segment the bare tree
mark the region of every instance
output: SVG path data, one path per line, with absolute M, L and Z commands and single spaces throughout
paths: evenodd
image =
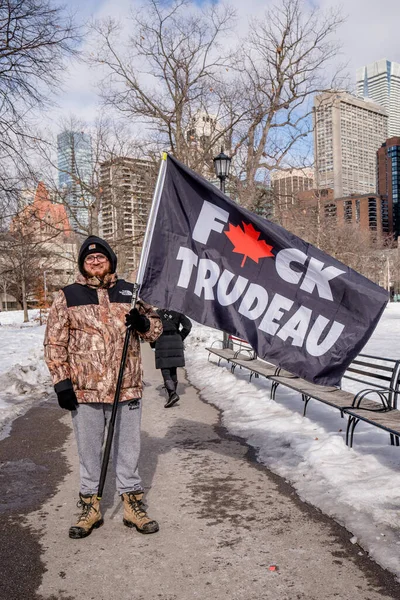
M 10 231 L 0 235 L 0 276 L 4 285 L 5 281 L 8 290 L 17 300 L 22 307 L 24 312 L 24 322 L 29 321 L 28 312 L 28 300 L 34 291 L 40 277 L 43 277 L 43 271 L 46 270 L 46 259 L 52 260 L 47 254 L 43 243 L 33 242 L 30 234 L 21 230 L 16 230 L 10 233 Z
M 79 32 L 63 8 L 55 5 L 49 0 L 0 0 L 0 193 L 4 193 L 7 200 L 16 194 L 15 190 L 20 188 L 21 182 L 30 168 L 30 154 L 37 135 L 33 121 L 34 109 L 48 106 L 51 94 L 59 89 L 66 57 L 76 54 Z
M 334 35 L 344 20 L 338 8 L 324 14 L 317 8 L 310 9 L 309 4 L 301 0 L 284 0 L 269 9 L 262 20 L 253 23 L 247 42 L 243 47 L 240 69 L 240 87 L 243 104 L 246 108 L 245 117 L 233 133 L 233 152 L 237 171 L 238 193 L 242 203 L 251 206 L 253 195 L 251 188 L 258 181 L 268 181 L 271 169 L 288 169 L 294 166 L 305 166 L 311 162 L 309 135 L 312 131 L 311 106 L 314 94 L 343 85 L 343 66 L 333 69 L 332 62 L 340 52 Z
M 61 279 L 65 279 L 66 271 L 70 270 L 69 265 L 65 266 L 66 258 L 73 248 L 67 226 L 66 211 L 54 209 L 44 184 L 40 182 L 34 194 L 34 201 L 25 205 L 21 203 L 13 217 L 0 232 L 0 278 L 4 287 L 13 295 L 24 309 L 24 320 L 28 321 L 28 301 L 33 299 L 32 295 L 39 287 L 43 288 L 47 276 L 46 290 L 52 291 L 60 278 L 58 274 L 63 273 Z M 70 281 L 62 280 L 64 285 Z
M 86 235 L 99 234 L 102 192 L 101 183 L 101 165 L 122 156 L 141 157 L 146 152 L 144 143 L 133 136 L 124 125 L 102 115 L 98 116 L 91 125 L 73 115 L 61 121 L 59 129 L 66 140 L 66 152 L 65 160 L 61 161 L 57 137 L 50 133 L 45 140 L 38 140 L 36 147 L 37 163 L 35 169 L 35 181 L 44 180 L 54 202 L 63 204 L 66 208 L 72 229 Z M 82 139 L 84 135 L 88 142 L 82 154 Z M 73 209 L 80 208 L 81 212 Z
M 147 0 L 143 10 L 133 16 L 133 33 L 129 39 L 129 52 L 124 51 L 119 43 L 121 26 L 111 19 L 93 24 L 98 40 L 97 50 L 90 56 L 90 61 L 105 70 L 105 77 L 101 84 L 101 92 L 105 105 L 113 108 L 120 114 L 146 127 L 145 137 L 153 142 L 154 148 L 168 150 L 189 166 L 201 172 L 212 169 L 212 157 L 216 149 L 225 144 L 225 138 L 240 116 L 230 107 L 225 109 L 221 99 L 225 96 L 227 89 L 223 84 L 232 63 L 232 56 L 223 56 L 220 42 L 230 29 L 234 19 L 234 10 L 227 5 L 221 6 L 213 3 L 205 9 L 195 8 L 186 0 L 174 0 L 170 5 L 158 0 Z
M 328 210 L 335 205 L 330 200 L 306 205 L 297 201 L 288 208 L 281 209 L 277 204 L 273 218 L 289 231 L 306 241 L 312 244 L 380 285 L 384 282 L 385 277 L 383 276 L 391 243 L 389 239 L 373 230 L 360 228 L 360 224 L 353 222 L 344 222 L 337 219 L 336 211 Z
M 101 221 L 104 236 L 110 242 L 117 253 L 119 261 L 119 272 L 127 273 L 132 269 L 127 266 L 132 263 L 132 252 L 136 255 L 142 243 L 154 186 L 159 157 L 153 155 L 150 147 L 132 134 L 127 125 L 100 115 L 92 126 L 73 116 L 62 122 L 61 127 L 63 139 L 68 146 L 64 161 L 57 160 L 57 140 L 50 136 L 47 144 L 39 143 L 38 148 L 41 158 L 36 176 L 44 179 L 54 202 L 62 204 L 66 209 L 70 222 L 70 229 L 83 235 L 99 234 Z M 85 134 L 88 145 L 83 153 L 79 143 Z M 80 242 L 80 236 L 77 236 L 76 243 Z M 129 209 L 136 207 L 135 211 Z
M 122 31 L 112 19 L 94 25 L 100 44 L 90 60 L 106 71 L 101 87 L 104 102 L 124 116 L 145 126 L 144 136 L 150 136 L 156 146 L 169 150 L 180 160 L 199 172 L 211 171 L 212 157 L 222 147 L 233 155 L 233 174 L 230 191 L 242 204 L 252 207 L 254 201 L 259 202 L 259 187 L 267 183 L 272 169 L 310 164 L 311 101 L 314 95 L 343 83 L 339 76 L 341 67 L 334 71 L 331 63 L 340 50 L 333 37 L 343 21 L 340 11 L 323 13 L 302 0 L 285 0 L 269 9 L 261 21 L 251 23 L 249 36 L 240 42 L 240 51 L 228 43 L 229 56 L 223 56 L 221 42 L 226 42 L 234 24 L 234 14 L 231 8 L 214 5 L 206 12 L 189 10 L 186 0 L 177 0 L 169 6 L 159 0 L 147 0 L 145 17 L 141 14 L 134 16 L 134 33 L 129 40 L 130 53 L 121 51 L 117 41 Z

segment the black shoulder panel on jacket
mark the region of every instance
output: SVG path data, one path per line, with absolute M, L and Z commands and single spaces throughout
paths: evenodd
M 108 289 L 109 298 L 110 302 L 123 303 L 130 304 L 132 300 L 133 290 L 133 284 L 126 281 L 122 279 L 119 279 L 114 286 Z
M 99 304 L 98 299 L 97 292 L 95 289 L 76 283 L 63 287 L 63 292 L 66 298 L 68 308 L 70 307 L 86 305 L 95 304 Z

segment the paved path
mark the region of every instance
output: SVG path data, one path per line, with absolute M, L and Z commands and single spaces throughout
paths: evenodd
M 231 436 L 220 426 L 218 411 L 200 399 L 195 389 L 182 379 L 180 404 L 169 410 L 163 409 L 164 397 L 160 387 L 160 373 L 153 368 L 154 357 L 147 344 L 143 345 L 146 385 L 144 400 L 142 462 L 141 472 L 146 489 L 150 515 L 160 522 L 160 533 L 146 537 L 122 525 L 122 504 L 114 493 L 113 473 L 108 479 L 103 502 L 105 525 L 84 540 L 70 540 L 66 533 L 74 515 L 78 488 L 77 458 L 68 414 L 64 414 L 51 402 L 31 411 L 16 423 L 11 437 L 0 442 L 0 454 L 7 461 L 0 472 L 8 491 L 0 510 L 1 541 L 0 560 L 6 586 L 0 585 L 0 600 L 170 600 L 211 599 L 248 600 L 371 600 L 400 598 L 400 586 L 390 574 L 379 567 L 349 541 L 349 533 L 317 510 L 299 500 L 292 488 L 255 461 L 252 451 L 242 441 Z M 24 513 L 24 526 L 15 515 Z

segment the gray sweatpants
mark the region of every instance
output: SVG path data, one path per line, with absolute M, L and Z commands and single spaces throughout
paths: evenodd
M 80 492 L 85 495 L 97 493 L 100 477 L 102 458 L 102 449 L 105 436 L 106 425 L 111 417 L 112 405 L 101 403 L 89 403 L 87 404 L 79 404 L 76 410 L 72 411 L 72 419 L 75 436 L 77 443 L 80 466 Z M 126 492 L 143 489 L 138 470 L 138 463 L 140 451 L 141 400 L 132 400 L 125 402 L 121 402 L 118 407 L 115 425 L 112 452 L 113 462 L 116 473 L 117 487 L 119 494 Z

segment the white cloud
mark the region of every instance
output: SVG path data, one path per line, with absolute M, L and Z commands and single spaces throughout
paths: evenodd
M 338 62 L 348 61 L 350 79 L 354 84 L 356 68 L 382 58 L 400 62 L 400 47 L 398 43 L 398 32 L 400 13 L 399 0 L 386 0 L 380 5 L 374 0 L 348 0 L 342 9 L 348 19 L 338 33 L 338 39 L 342 45 L 343 51 L 342 56 L 338 56 Z M 64 90 L 58 98 L 59 107 L 48 114 L 48 119 L 54 124 L 62 115 L 66 116 L 72 113 L 88 121 L 93 120 L 98 112 L 99 102 L 96 86 L 100 78 L 100 72 L 84 64 L 73 61 L 66 74 Z M 128 0 L 92 0 L 86 5 L 82 19 L 86 19 L 90 16 L 100 19 L 110 16 L 129 26 L 128 17 L 135 6 L 139 6 L 141 2 Z M 269 6 L 274 3 L 270 0 L 231 0 L 231 4 L 236 8 L 238 16 L 238 32 L 244 36 L 249 19 L 261 17 Z M 318 4 L 322 9 L 337 8 L 340 4 L 325 0 L 319 0 Z M 81 10 L 77 0 L 70 0 L 70 6 L 76 9 L 79 16 Z M 88 50 L 91 42 L 89 38 L 84 43 L 83 49 Z
M 382 58 L 386 58 L 391 61 L 400 62 L 400 47 L 398 43 L 398 30 L 400 15 L 400 6 L 398 0 L 385 0 L 381 4 L 375 0 L 348 0 L 342 10 L 347 17 L 346 23 L 341 27 L 338 37 L 343 47 L 343 56 L 349 63 L 349 70 L 353 81 L 355 81 L 355 70 L 360 67 Z M 320 7 L 327 8 L 336 5 L 326 0 L 321 0 Z
M 82 60 L 73 59 L 69 62 L 64 76 L 63 87 L 55 100 L 56 106 L 46 114 L 46 124 L 56 132 L 61 121 L 71 115 L 75 115 L 84 121 L 89 123 L 94 121 L 100 110 L 100 101 L 98 89 L 101 79 L 101 71 L 90 66 Z M 110 17 L 126 23 L 128 18 L 135 3 L 130 0 L 108 0 L 104 1 L 92 0 L 81 10 L 79 6 L 78 0 L 70 0 L 68 7 L 76 13 L 76 18 L 86 23 L 95 20 L 99 20 Z M 93 40 L 91 35 L 87 34 L 81 47 L 82 54 L 90 52 L 92 48 Z

